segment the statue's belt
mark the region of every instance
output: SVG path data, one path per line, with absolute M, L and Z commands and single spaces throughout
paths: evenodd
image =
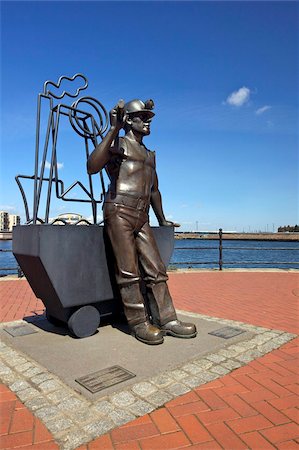
M 111 198 L 108 199 L 110 200 L 106 200 L 106 203 L 112 203 L 132 208 L 139 210 L 148 212 L 149 206 L 149 200 L 147 199 L 141 198 L 137 198 L 125 195 L 119 194 L 118 193 L 115 197 Z

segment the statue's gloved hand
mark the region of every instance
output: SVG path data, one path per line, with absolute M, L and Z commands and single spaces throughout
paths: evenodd
M 165 220 L 160 221 L 159 224 L 161 226 L 165 226 L 180 227 L 180 224 L 170 221 L 169 221 L 165 219 Z
M 124 100 L 121 99 L 117 104 L 110 112 L 110 122 L 111 128 L 115 128 L 119 131 L 124 126 L 126 119 L 127 115 L 126 117 L 124 106 L 125 104 Z

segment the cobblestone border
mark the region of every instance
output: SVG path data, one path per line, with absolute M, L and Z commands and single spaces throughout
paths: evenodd
M 167 371 L 148 380 L 137 383 L 131 387 L 93 402 L 86 399 L 66 385 L 57 377 L 23 353 L 15 350 L 5 343 L 0 342 L 0 380 L 10 388 L 33 414 L 39 418 L 47 427 L 62 450 L 72 450 L 85 443 L 89 442 L 114 428 L 129 422 L 140 416 L 147 414 L 162 406 L 172 399 L 188 392 L 194 388 L 225 375 L 238 368 L 258 358 L 288 342 L 298 336 L 283 331 L 254 326 L 240 322 L 193 313 L 178 311 L 189 316 L 220 323 L 224 325 L 233 326 L 256 334 L 253 338 L 226 347 L 216 352 L 206 354 L 202 357 L 180 365 L 174 370 Z M 21 321 L 9 322 L 9 324 L 22 324 L 27 322 Z M 7 327 L 8 323 L 3 323 L 0 328 Z

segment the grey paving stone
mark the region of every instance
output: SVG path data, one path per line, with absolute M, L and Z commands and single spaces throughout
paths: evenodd
M 39 367 L 35 366 L 33 366 L 28 369 L 29 370 L 23 371 L 23 375 L 28 378 L 31 378 L 36 375 L 44 371 L 43 370 L 43 369 Z
M 208 360 L 215 363 L 219 363 L 225 361 L 226 359 L 225 357 L 218 353 L 214 353 L 214 354 L 207 355 L 206 358 Z
M 193 362 L 201 368 L 205 370 L 206 370 L 213 366 L 213 362 L 206 359 L 200 358 L 202 359 L 197 359 L 193 361 Z
M 69 417 L 76 423 L 81 425 L 82 424 L 92 422 L 94 421 L 95 417 L 94 411 L 89 407 L 85 407 L 85 408 L 78 409 L 74 409 L 72 412 L 68 412 Z
M 68 429 L 74 426 L 74 424 L 69 418 L 63 417 L 58 417 L 47 421 L 47 427 L 51 433 L 55 434 Z
M 230 371 L 230 369 L 226 367 L 224 367 L 220 365 L 214 365 L 210 370 L 210 372 L 220 375 L 225 375 L 229 373 Z M 224 364 L 223 362 L 222 364 Z
M 253 338 L 252 341 L 256 343 L 256 345 L 260 345 L 265 343 L 269 341 L 271 338 L 272 337 L 267 334 L 269 333 L 264 333 L 259 335 L 258 335 Z
M 5 359 L 11 359 L 19 357 L 19 354 L 10 347 L 9 346 L 5 346 L 7 347 L 3 349 L 2 353 L 2 357 Z
M 157 388 L 152 384 L 148 382 L 141 382 L 136 384 L 131 388 L 134 393 L 142 397 L 146 397 L 151 394 L 157 391 Z
M 169 376 L 178 381 L 184 378 L 188 375 L 187 372 L 184 371 L 180 369 L 176 369 L 168 372 Z
M 261 356 L 263 356 L 262 353 L 257 350 L 250 350 L 236 357 L 237 360 L 247 363 L 250 362 L 255 359 Z
M 243 346 L 235 344 L 232 345 L 227 348 L 227 350 L 231 351 L 231 350 L 235 352 L 236 354 L 236 356 L 242 353 L 244 353 L 245 350 L 246 352 L 246 348 L 243 347 Z
M 47 393 L 53 391 L 58 390 L 62 388 L 62 384 L 55 380 L 48 380 L 39 384 L 39 386 L 38 386 L 41 391 Z
M 71 392 L 65 389 L 59 389 L 59 390 L 52 392 L 47 393 L 47 398 L 48 398 L 55 404 L 59 403 L 65 399 L 66 399 L 71 396 Z
M 31 381 L 37 385 L 42 383 L 48 380 L 53 379 L 53 376 L 48 372 L 44 372 L 42 373 L 37 375 L 31 378 Z
M 101 400 L 103 401 L 96 402 L 93 406 L 94 409 L 98 412 L 105 414 L 107 414 L 115 409 L 115 407 L 109 402 L 105 400 Z
M 38 396 L 37 396 L 25 401 L 25 406 L 30 409 L 30 410 L 35 411 L 38 409 L 40 409 L 47 406 L 52 406 L 51 404 L 46 397 L 40 395 Z
M 37 390 L 31 387 L 30 388 L 20 391 L 17 392 L 17 394 L 21 401 L 23 402 L 32 398 L 39 396 L 40 392 Z
M 73 430 L 70 433 L 68 429 L 64 432 L 64 436 L 61 436 L 57 441 L 59 445 L 60 450 L 73 450 L 77 449 L 80 445 L 84 444 L 92 440 L 93 436 L 85 431 L 80 430 L 76 429 L 78 430 Z
M 189 363 L 182 366 L 182 370 L 190 374 L 195 375 L 202 372 L 203 369 L 197 364 L 193 363 Z
M 135 415 L 134 415 L 123 410 L 118 409 L 109 413 L 108 416 L 113 422 L 116 426 L 120 426 L 133 420 L 136 418 Z
M 21 391 L 22 390 L 30 388 L 31 386 L 28 382 L 22 379 L 18 379 L 20 380 L 15 381 L 9 385 L 9 387 L 12 391 L 17 392 Z
M 72 412 L 74 409 L 78 409 L 91 406 L 86 401 L 80 400 L 74 397 L 70 397 L 68 398 L 57 405 L 60 410 L 63 411 L 68 411 Z
M 274 331 L 267 331 L 269 332 L 265 333 L 269 338 L 276 338 L 280 336 L 281 334 L 281 333 Z
M 277 347 L 281 345 L 276 342 L 271 340 L 263 344 L 258 346 L 257 349 L 259 351 L 263 354 L 267 353 L 277 348 Z
M 288 333 L 284 332 L 284 334 L 283 332 L 284 336 L 286 336 L 291 340 L 299 336 L 293 333 Z
M 163 405 L 169 401 L 172 400 L 173 396 L 173 395 L 168 392 L 167 392 L 164 390 L 161 389 L 147 397 L 147 401 L 152 404 L 156 406 L 154 407 L 159 407 Z
M 289 342 L 290 339 L 288 335 L 284 334 L 283 335 L 276 337 L 275 336 L 275 341 L 280 344 L 283 344 Z
M 202 378 L 200 376 L 192 375 L 187 377 L 183 380 L 184 384 L 192 388 L 198 387 L 201 383 Z
M 90 434 L 93 438 L 95 438 L 103 434 L 104 434 L 110 430 L 114 427 L 114 423 L 110 419 L 104 418 L 102 418 L 88 424 L 83 427 L 83 430 Z
M 221 349 L 218 353 L 220 354 L 226 358 L 233 358 L 233 357 L 238 355 L 239 353 L 234 350 L 225 349 Z
M 29 361 L 25 359 L 25 358 L 17 356 L 10 358 L 9 363 L 9 365 L 13 367 L 21 365 Z
M 228 360 L 222 363 L 222 365 L 228 369 L 233 370 L 238 368 L 242 366 L 243 365 L 240 361 L 232 360 Z
M 201 384 L 205 384 L 218 378 L 219 378 L 219 375 L 215 373 L 208 372 L 204 372 L 206 373 L 203 373 L 199 376 L 201 380 Z
M 136 397 L 131 393 L 128 391 L 124 391 L 113 395 L 110 398 L 112 403 L 117 406 L 120 407 L 125 407 L 132 404 L 136 401 Z
M 130 412 L 136 416 L 141 416 L 151 412 L 155 409 L 155 407 L 147 402 L 146 402 L 142 400 L 137 400 L 134 404 L 129 406 L 128 408 Z
M 0 363 L 0 375 L 7 374 L 8 374 L 12 371 L 11 370 L 8 366 L 1 362 Z
M 163 388 L 167 386 L 172 383 L 173 383 L 174 379 L 168 375 L 163 373 L 159 375 L 150 379 L 150 382 L 154 384 L 159 388 Z
M 242 345 L 246 350 L 255 348 L 256 347 L 256 343 L 251 340 L 250 340 L 246 342 L 241 343 L 243 344 Z
M 16 381 L 20 380 L 19 379 L 19 374 L 16 374 L 16 372 L 11 370 L 9 372 L 1 374 L 0 377 L 2 382 L 8 386 L 9 386 Z
M 248 324 L 243 324 L 243 326 L 246 330 L 254 332 L 263 333 L 267 331 L 269 331 L 269 329 L 267 328 L 262 327 L 258 327 L 254 325 Z
M 181 383 L 175 383 L 164 389 L 168 392 L 174 397 L 185 394 L 191 390 L 191 388 Z
M 35 415 L 44 421 L 50 420 L 50 419 L 60 415 L 61 413 L 61 411 L 55 406 L 46 406 L 35 411 Z
M 25 363 L 17 366 L 16 365 L 15 370 L 16 370 L 21 373 L 25 372 L 30 369 L 35 367 L 32 363 L 28 362 Z

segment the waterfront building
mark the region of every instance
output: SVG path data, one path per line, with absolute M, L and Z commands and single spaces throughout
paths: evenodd
M 8 231 L 9 229 L 9 216 L 8 212 L 4 211 L 0 211 L 0 231 Z
M 20 225 L 20 216 L 18 215 L 13 214 L 9 214 L 9 231 L 12 231 L 14 226 Z
M 0 232 L 5 231 L 12 231 L 13 227 L 20 224 L 20 215 L 10 214 L 6 211 L 0 211 Z

